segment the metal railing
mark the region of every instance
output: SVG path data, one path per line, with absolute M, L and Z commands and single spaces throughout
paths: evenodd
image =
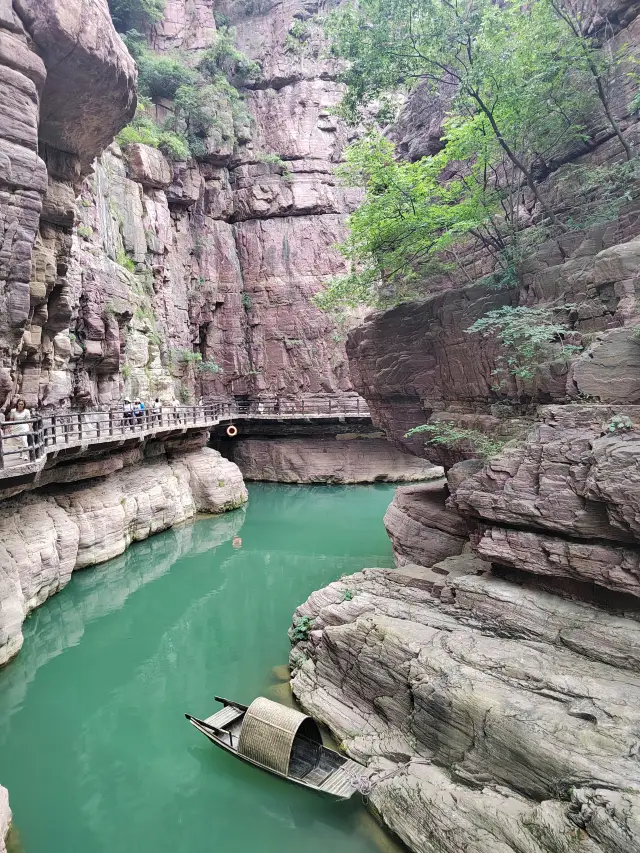
M 369 413 L 365 402 L 359 398 L 327 398 L 317 397 L 297 400 L 286 399 L 233 401 L 223 400 L 209 401 L 196 405 L 171 406 L 163 405 L 137 413 L 117 409 L 84 411 L 65 410 L 55 413 L 39 415 L 20 422 L 6 421 L 0 425 L 0 472 L 6 477 L 8 473 L 20 475 L 18 468 L 38 462 L 51 453 L 56 453 L 62 450 L 115 441 L 125 441 L 136 436 L 154 435 L 158 432 L 196 428 L 209 428 L 224 421 L 252 418 L 280 419 L 338 417 L 345 416 L 368 417 Z

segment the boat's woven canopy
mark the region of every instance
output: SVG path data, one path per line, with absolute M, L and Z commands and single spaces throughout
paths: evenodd
M 294 709 L 287 707 L 260 696 L 249 707 L 244 718 L 238 744 L 238 753 L 268 768 L 284 775 L 288 773 L 291 750 L 295 739 L 298 734 L 321 744 L 321 736 L 317 725 L 313 719 Z

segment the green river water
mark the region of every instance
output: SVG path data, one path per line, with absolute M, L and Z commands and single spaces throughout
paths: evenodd
M 69 585 L 34 613 L 25 626 L 25 644 L 19 656 L 0 673 L 0 781 L 9 788 L 17 835 L 13 845 L 25 853 L 153 853 L 372 853 L 391 849 L 357 800 L 334 804 L 254 769 L 216 749 L 183 718 L 184 711 L 205 717 L 218 709 L 213 693 L 249 703 L 259 693 L 286 701 L 287 684 L 277 684 L 271 668 L 286 662 L 289 648 L 287 632 L 293 610 L 315 589 L 366 566 L 392 566 L 391 548 L 382 524 L 383 512 L 393 496 L 393 486 L 316 487 L 252 484 L 249 506 L 219 518 L 208 517 L 134 545 L 122 557 L 74 575 Z M 232 549 L 231 537 L 241 535 L 242 549 Z

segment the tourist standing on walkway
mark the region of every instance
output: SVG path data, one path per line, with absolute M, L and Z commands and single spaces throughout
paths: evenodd
M 11 450 L 20 450 L 19 459 L 28 461 L 28 441 L 31 430 L 31 425 L 29 422 L 31 418 L 31 412 L 26 406 L 25 400 L 20 398 L 10 412 L 8 419 L 10 423 L 9 432 L 10 438 L 8 442 Z
M 134 402 L 133 411 L 139 425 L 141 425 L 143 421 L 145 408 L 141 400 L 138 397 Z

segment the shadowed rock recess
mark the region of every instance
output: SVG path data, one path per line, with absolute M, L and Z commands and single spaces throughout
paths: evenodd
M 378 770 L 369 801 L 379 816 L 411 849 L 425 853 L 636 853 L 640 848 L 640 345 L 637 338 L 640 225 L 637 202 L 630 202 L 612 221 L 567 233 L 536 248 L 522 266 L 520 286 L 496 291 L 482 282 L 436 291 L 422 301 L 371 314 L 350 334 L 347 347 L 354 387 L 368 402 L 375 423 L 396 445 L 445 467 L 445 479 L 399 488 L 384 520 L 393 545 L 397 569 L 367 569 L 312 594 L 294 615 L 312 619 L 308 638 L 292 648 L 293 690 L 305 709 L 330 726 L 349 755 Z M 500 354 L 495 340 L 465 333 L 477 318 L 502 305 L 553 306 L 573 304 L 571 323 L 583 350 L 566 361 L 542 363 L 526 383 L 511 377 L 495 388 Z M 446 99 L 421 98 L 418 91 L 394 134 L 400 150 L 414 157 L 431 149 Z M 471 444 L 425 444 L 424 436 L 404 437 L 410 427 L 441 421 L 488 435 L 496 451 L 490 459 L 476 459 Z M 612 10 L 614 44 L 625 42 L 636 55 L 640 43 L 636 4 L 620 2 Z M 617 157 L 621 150 L 604 132 L 587 160 L 602 163 Z M 486 259 L 479 252 L 469 258 L 470 279 L 484 275 Z M 637 113 L 623 117 L 624 132 L 635 145 Z M 618 80 L 621 99 L 629 96 L 626 80 Z M 546 190 L 553 197 L 553 176 Z

